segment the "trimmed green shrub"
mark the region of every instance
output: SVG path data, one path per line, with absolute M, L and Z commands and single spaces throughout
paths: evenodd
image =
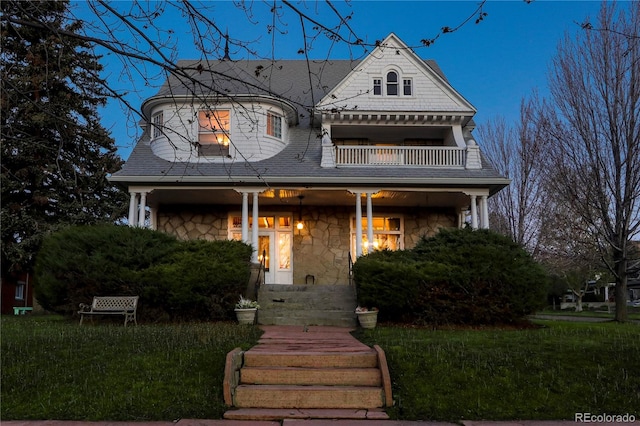
M 166 234 L 145 229 L 122 226 L 99 225 L 71 227 L 48 236 L 45 240 L 37 257 L 36 270 L 36 298 L 45 309 L 68 315 L 77 312 L 79 303 L 90 303 L 94 296 L 113 295 L 140 295 L 139 318 L 158 321 L 174 319 L 232 319 L 233 306 L 238 296 L 244 291 L 250 274 L 250 263 L 251 247 L 244 243 L 233 241 L 180 241 Z
M 507 238 L 487 230 L 446 229 L 429 239 L 423 238 L 413 250 L 394 252 L 377 252 L 359 259 L 354 266 L 354 276 L 358 291 L 358 302 L 364 306 L 380 308 L 380 319 L 419 324 L 486 324 L 511 323 L 544 306 L 548 279 L 544 269 L 534 261 L 524 249 Z

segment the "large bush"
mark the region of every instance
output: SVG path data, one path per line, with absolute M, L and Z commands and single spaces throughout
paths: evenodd
M 379 307 L 381 319 L 422 324 L 493 324 L 514 322 L 544 305 L 547 285 L 546 273 L 523 248 L 505 237 L 486 230 L 443 230 L 431 239 L 423 238 L 413 250 L 394 252 L 376 252 L 359 259 L 354 266 L 354 274 L 358 292 L 358 302 L 362 305 Z
M 94 296 L 119 295 L 140 295 L 139 318 L 150 321 L 176 319 L 231 319 L 234 303 L 246 287 L 250 272 L 251 247 L 244 243 L 233 241 L 220 241 L 216 242 L 196 241 L 181 242 L 169 235 L 145 229 L 120 226 L 80 226 L 65 229 L 46 238 L 37 257 L 36 272 L 36 295 L 41 305 L 49 310 L 65 314 L 77 312 L 79 303 L 90 303 Z

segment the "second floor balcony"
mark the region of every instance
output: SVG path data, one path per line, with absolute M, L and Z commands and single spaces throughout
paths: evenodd
M 464 168 L 466 164 L 466 154 L 467 148 L 450 147 L 418 146 L 362 146 L 336 145 L 335 150 L 335 163 L 337 167 L 344 166 L 408 166 L 431 167 Z

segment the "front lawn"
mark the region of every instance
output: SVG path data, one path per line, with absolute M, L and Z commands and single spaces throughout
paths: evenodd
M 436 330 L 382 326 L 372 330 L 355 332 L 358 338 L 369 345 L 378 344 L 385 350 L 390 370 L 396 406 L 389 412 L 393 418 L 416 420 L 423 419 L 449 421 L 468 419 L 507 420 L 526 419 L 539 420 L 564 419 L 573 420 L 576 413 L 622 414 L 631 413 L 640 419 L 640 325 L 609 323 L 588 324 L 551 321 L 535 321 L 543 327 L 520 330 Z
M 386 352 L 391 372 L 396 406 L 388 411 L 397 419 L 455 421 L 470 419 L 515 420 L 573 419 L 576 412 L 640 415 L 640 326 L 636 324 L 621 325 L 613 323 L 592 324 L 538 321 L 544 327 L 521 330 L 435 330 L 382 325 L 373 330 L 359 330 L 354 334 L 368 345 L 379 344 Z M 129 326 L 97 324 L 84 326 L 58 317 L 27 316 L 1 318 L 1 420 L 41 419 L 98 420 L 171 420 L 179 418 L 220 419 L 226 408 L 223 403 L 222 384 L 226 352 L 238 346 L 247 349 L 255 344 L 261 332 L 257 327 L 225 323 L 197 323 Z
M 239 325 L 231 323 L 194 323 L 170 325 L 144 325 L 123 327 L 121 323 L 106 325 L 99 320 L 93 325 L 79 326 L 77 321 L 69 321 L 58 317 L 33 315 L 16 317 L 2 315 L 1 322 L 1 419 L 120 420 L 136 421 L 149 420 L 171 420 L 179 418 L 221 418 L 226 409 L 223 403 L 222 382 L 226 353 L 236 347 L 247 349 L 255 344 L 261 332 L 257 327 Z

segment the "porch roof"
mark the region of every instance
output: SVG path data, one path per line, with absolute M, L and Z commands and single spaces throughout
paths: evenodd
M 109 180 L 126 185 L 173 186 L 178 185 L 199 186 L 248 186 L 293 187 L 308 188 L 319 187 L 350 188 L 354 187 L 365 188 L 472 187 L 489 188 L 491 195 L 509 184 L 509 179 L 502 176 L 483 157 L 481 170 L 467 170 L 463 168 L 372 166 L 333 168 L 321 168 L 321 142 L 317 135 L 317 129 L 297 127 L 291 129 L 291 142 L 284 150 L 272 157 L 258 162 L 232 161 L 217 163 L 204 161 L 199 163 L 179 162 L 171 162 L 155 156 L 146 140 L 139 141 L 123 168 L 111 176 Z

